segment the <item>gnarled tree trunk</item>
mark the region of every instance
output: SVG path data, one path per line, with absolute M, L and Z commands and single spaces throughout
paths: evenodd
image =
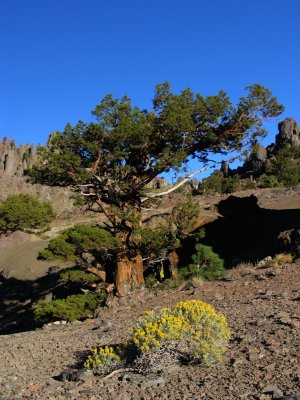
M 117 227 L 118 233 L 116 235 L 120 242 L 117 256 L 117 260 L 115 272 L 115 285 L 116 291 L 119 295 L 124 296 L 130 291 L 139 287 L 144 284 L 142 255 L 139 247 L 141 239 L 140 235 L 137 235 L 134 230 L 141 225 L 141 213 L 140 206 L 135 204 L 127 204 L 125 210 L 133 215 L 135 222 L 125 221 L 123 220 L 121 224 Z

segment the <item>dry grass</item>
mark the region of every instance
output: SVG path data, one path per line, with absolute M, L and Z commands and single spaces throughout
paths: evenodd
M 293 256 L 291 254 L 287 253 L 280 253 L 276 255 L 275 256 L 273 260 L 271 265 L 275 268 L 280 266 L 284 264 L 291 264 L 294 260 Z
M 250 275 L 254 275 L 255 273 L 255 269 L 253 264 L 249 262 L 244 262 L 240 263 L 235 267 L 227 272 L 226 277 L 233 278 L 231 279 L 236 279 Z
M 194 286 L 193 287 L 197 288 L 203 286 L 204 281 L 203 280 L 202 278 L 198 277 L 193 277 L 190 279 L 190 283 Z

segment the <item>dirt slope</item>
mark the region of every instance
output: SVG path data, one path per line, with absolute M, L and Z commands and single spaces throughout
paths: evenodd
M 218 281 L 206 283 L 202 287 L 171 293 L 150 294 L 145 291 L 135 293 L 126 305 L 124 299 L 116 306 L 102 311 L 100 318 L 79 323 L 55 326 L 42 330 L 2 336 L 0 342 L 0 400 L 29 399 L 47 400 L 54 399 L 124 400 L 185 399 L 227 400 L 236 399 L 258 400 L 275 399 L 300 399 L 300 389 L 300 263 L 287 265 L 275 273 L 267 269 L 234 271 L 228 281 Z M 171 370 L 159 376 L 145 376 L 129 373 L 122 373 L 104 381 L 100 377 L 88 375 L 76 382 L 60 382 L 54 378 L 67 368 L 78 366 L 89 348 L 95 345 L 117 343 L 126 338 L 137 316 L 141 315 L 145 309 L 167 306 L 172 306 L 179 300 L 194 298 L 201 299 L 211 304 L 220 312 L 225 314 L 232 332 L 232 339 L 222 365 L 212 367 L 198 366 L 185 366 Z

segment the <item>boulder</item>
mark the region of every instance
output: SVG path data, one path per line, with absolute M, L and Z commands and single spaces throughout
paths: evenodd
M 276 148 L 284 147 L 289 146 L 294 146 L 299 147 L 300 145 L 300 128 L 296 121 L 292 118 L 286 118 L 286 119 L 278 124 L 278 128 L 279 132 L 276 136 L 275 141 Z

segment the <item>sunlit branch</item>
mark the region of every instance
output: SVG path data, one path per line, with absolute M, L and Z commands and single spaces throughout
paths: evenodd
M 214 167 L 215 166 L 210 166 L 208 167 L 204 167 L 201 169 L 195 171 L 188 175 L 183 179 L 179 182 L 167 190 L 162 192 L 151 193 L 147 194 L 147 197 L 141 199 L 142 202 L 145 201 L 150 198 L 153 198 L 166 195 L 174 191 L 179 188 L 187 182 L 194 176 L 207 170 Z

